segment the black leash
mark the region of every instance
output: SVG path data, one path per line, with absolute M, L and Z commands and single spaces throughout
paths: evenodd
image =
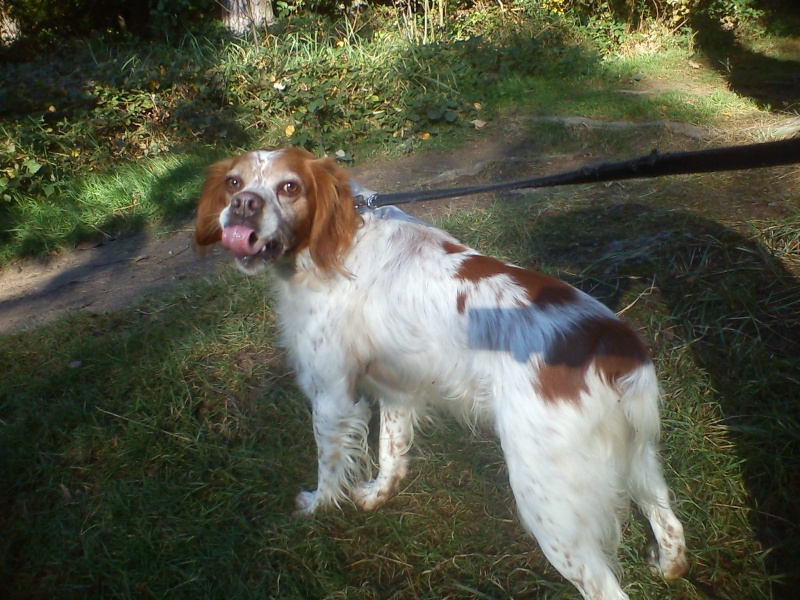
M 704 150 L 661 154 L 654 150 L 651 154 L 623 162 L 604 163 L 571 171 L 537 178 L 516 180 L 475 186 L 386 193 L 378 193 L 355 186 L 354 194 L 360 199 L 360 204 L 373 208 L 393 204 L 400 204 L 465 196 L 483 193 L 612 181 L 639 178 L 651 178 L 666 175 L 690 174 L 764 168 L 800 163 L 800 136 L 778 141 Z

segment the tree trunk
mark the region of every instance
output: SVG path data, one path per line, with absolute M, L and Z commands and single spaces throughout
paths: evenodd
M 20 34 L 19 23 L 14 19 L 8 15 L 8 7 L 4 1 L 0 0 L 0 47 L 4 47 L 11 44 L 18 39 Z
M 249 31 L 261 28 L 275 21 L 271 0 L 222 0 L 223 14 L 223 23 L 234 34 L 241 35 Z

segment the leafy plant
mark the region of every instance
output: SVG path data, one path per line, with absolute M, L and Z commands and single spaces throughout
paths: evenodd
M 41 194 L 46 198 L 53 194 L 58 186 L 51 174 L 49 178 L 44 177 L 43 165 L 34 158 L 26 158 L 25 154 L 15 153 L 15 158 L 0 168 L 0 196 L 4 202 L 12 202 L 14 192 L 30 194 Z M 13 154 L 13 143 L 11 151 Z

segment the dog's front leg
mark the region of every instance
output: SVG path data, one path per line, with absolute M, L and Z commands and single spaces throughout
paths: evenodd
M 367 401 L 336 401 L 330 398 L 321 397 L 312 399 L 314 433 L 318 451 L 318 480 L 317 489 L 312 491 L 302 491 L 296 498 L 297 509 L 300 514 L 311 515 L 319 508 L 330 505 L 338 505 L 341 500 L 347 497 L 347 491 L 364 478 L 368 459 L 367 436 L 370 411 Z

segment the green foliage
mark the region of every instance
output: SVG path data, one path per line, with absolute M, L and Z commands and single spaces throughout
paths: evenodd
M 149 14 L 148 29 L 152 32 L 167 34 L 177 32 L 183 32 L 197 22 L 217 18 L 220 13 L 219 3 L 215 0 L 148 0 Z
M 58 25 L 59 30 L 65 28 L 72 32 L 83 30 L 85 19 L 81 14 L 85 4 L 82 0 L 26 0 L 28 1 L 10 3 L 7 9 L 9 16 L 17 21 L 23 33 L 29 34 L 38 32 Z
M 526 108 L 535 112 L 621 118 L 633 114 L 638 118 L 712 122 L 731 107 L 720 107 L 718 97 L 652 96 L 609 98 L 606 86 L 644 71 L 644 59 L 620 72 L 621 63 L 602 59 L 619 47 L 624 24 L 599 20 L 577 26 L 574 17 L 545 14 L 531 1 L 523 12 L 492 8 L 454 13 L 435 43 L 419 44 L 409 40 L 392 9 L 367 10 L 331 19 L 301 13 L 283 20 L 259 40 L 237 40 L 219 29 L 204 29 L 202 34 L 185 34 L 174 44 L 128 37 L 63 41 L 56 61 L 48 50 L 30 59 L 6 62 L 0 70 L 0 209 L 7 224 L 0 236 L 0 263 L 20 255 L 45 253 L 72 245 L 83 232 L 117 233 L 135 228 L 191 206 L 191 196 L 156 207 L 154 199 L 165 191 L 158 181 L 166 179 L 180 191 L 186 183 L 161 176 L 142 178 L 159 192 L 126 192 L 138 186 L 112 186 L 104 193 L 93 193 L 91 204 L 82 199 L 87 180 L 94 184 L 130 174 L 130 163 L 157 174 L 168 159 L 187 165 L 199 156 L 210 157 L 258 146 L 300 145 L 318 154 L 329 153 L 350 160 L 374 152 L 396 154 L 462 137 L 503 110 Z
M 23 193 L 35 195 L 41 195 L 47 198 L 53 194 L 58 186 L 52 173 L 47 173 L 46 167 L 34 158 L 28 158 L 26 153 L 17 152 L 13 142 L 5 141 L 7 147 L 5 152 L 9 158 L 8 162 L 0 168 L 0 200 L 11 203 L 13 193 Z
M 696 16 L 702 19 L 709 19 L 716 22 L 724 30 L 730 31 L 745 25 L 756 23 L 766 15 L 754 0 L 712 0 L 708 3 L 703 3 L 696 12 Z
M 658 21 L 675 30 L 699 18 L 711 18 L 730 25 L 757 20 L 763 16 L 763 11 L 757 7 L 757 0 L 522 0 L 522 4 L 537 9 L 542 8 L 559 14 L 580 16 L 585 24 L 597 26 L 598 22 L 608 26 L 615 22 L 623 23 L 628 30 L 637 28 L 647 21 Z
M 254 44 L 232 41 L 220 32 L 208 32 L 206 38 L 186 34 L 178 47 L 153 41 L 145 49 L 135 40 L 75 42 L 62 44 L 59 61 L 39 60 L 7 64 L 0 74 L 0 123 L 6 140 L 0 147 L 0 193 L 11 223 L 3 240 L 12 242 L 15 254 L 48 250 L 73 242 L 73 232 L 102 227 L 102 221 L 86 222 L 89 212 L 84 211 L 54 239 L 40 243 L 53 222 L 63 223 L 64 215 L 42 222 L 30 217 L 48 206 L 80 206 L 81 180 L 124 162 L 159 159 L 163 155 L 232 151 L 256 145 L 296 144 L 318 153 L 329 152 L 352 157 L 355 148 L 391 148 L 405 152 L 430 139 L 453 134 L 468 127 L 506 92 L 496 82 L 530 77 L 547 71 L 580 69 L 597 57 L 581 58 L 583 51 L 565 46 L 563 32 L 533 29 L 529 21 L 491 21 L 481 37 L 470 33 L 479 27 L 459 20 L 451 41 L 421 46 L 412 43 L 391 28 L 379 28 L 381 14 L 366 22 L 345 19 L 334 21 L 299 16 L 283 22 L 277 35 Z M 142 206 L 129 198 L 128 206 Z

